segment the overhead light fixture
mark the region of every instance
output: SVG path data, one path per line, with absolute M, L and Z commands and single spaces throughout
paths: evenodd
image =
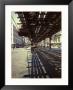
M 49 25 L 54 25 L 51 23 L 49 23 Z
M 40 15 L 39 13 L 39 17 L 40 19 Z
M 44 15 L 44 19 L 45 17 L 47 15 Z

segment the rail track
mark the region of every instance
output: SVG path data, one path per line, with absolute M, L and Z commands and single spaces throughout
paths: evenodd
M 42 49 L 38 49 L 36 48 L 32 54 L 32 60 L 28 60 L 28 68 L 27 66 L 29 73 L 29 74 L 24 76 L 24 77 L 35 78 L 61 78 L 61 58 L 60 54 L 56 54 L 59 52 L 55 53 L 55 52 Z

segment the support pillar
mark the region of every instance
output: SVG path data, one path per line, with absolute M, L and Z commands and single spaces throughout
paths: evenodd
M 51 36 L 49 39 L 49 47 L 51 50 Z
M 45 46 L 45 39 L 44 41 L 44 48 Z

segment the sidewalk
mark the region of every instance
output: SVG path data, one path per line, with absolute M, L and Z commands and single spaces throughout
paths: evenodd
M 28 74 L 28 68 L 25 68 L 28 66 L 27 59 L 27 54 L 28 50 L 25 48 L 15 48 L 13 51 L 13 48 L 11 53 L 12 57 L 12 78 L 22 78 L 23 76 Z

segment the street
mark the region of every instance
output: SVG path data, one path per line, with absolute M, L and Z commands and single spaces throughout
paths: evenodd
M 21 78 L 25 75 L 28 74 L 28 70 L 27 65 L 28 67 L 27 58 L 27 54 L 28 50 L 25 48 L 16 48 L 12 49 L 11 56 L 12 54 L 12 61 L 11 59 L 12 63 L 12 78 Z M 31 53 L 30 52 L 30 54 L 31 54 Z

